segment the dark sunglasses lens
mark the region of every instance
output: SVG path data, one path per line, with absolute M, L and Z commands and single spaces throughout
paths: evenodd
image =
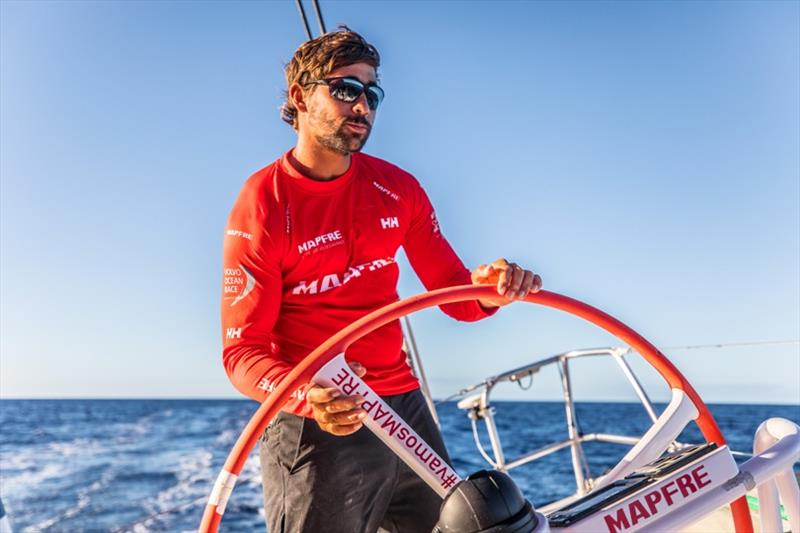
M 367 88 L 366 93 L 367 100 L 369 108 L 374 111 L 377 109 L 384 97 L 384 91 L 379 87 L 374 85 Z
M 332 80 L 329 84 L 330 93 L 334 98 L 347 103 L 351 103 L 357 100 L 363 92 L 364 88 L 362 84 L 356 80 L 342 79 L 337 80 Z

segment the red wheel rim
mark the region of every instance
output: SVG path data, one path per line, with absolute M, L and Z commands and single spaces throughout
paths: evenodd
M 418 295 L 390 304 L 363 317 L 333 336 L 313 351 L 286 376 L 259 408 L 248 423 L 225 461 L 223 470 L 238 476 L 257 441 L 272 418 L 276 415 L 295 389 L 308 382 L 321 367 L 355 341 L 374 330 L 394 320 L 419 310 L 443 304 L 496 296 L 496 289 L 489 285 L 467 285 L 441 289 Z M 602 311 L 577 300 L 558 294 L 543 290 L 525 297 L 526 302 L 535 303 L 563 311 L 587 320 L 615 336 L 644 357 L 659 373 L 670 387 L 682 390 L 691 400 L 699 412 L 696 422 L 706 440 L 722 446 L 726 442 L 716 422 L 705 404 L 692 386 L 670 361 L 650 342 L 623 323 Z M 731 503 L 732 514 L 737 533 L 752 533 L 753 529 L 749 509 L 744 496 Z M 208 502 L 198 531 L 216 533 L 222 518 L 215 503 Z

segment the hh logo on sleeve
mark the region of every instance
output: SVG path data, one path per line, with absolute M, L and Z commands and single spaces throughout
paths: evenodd
M 386 229 L 399 228 L 399 224 L 398 217 L 384 217 L 380 219 L 382 229 Z

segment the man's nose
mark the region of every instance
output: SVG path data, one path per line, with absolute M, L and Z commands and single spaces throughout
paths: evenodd
M 370 114 L 371 110 L 369 107 L 365 93 L 362 93 L 359 97 L 354 104 L 352 108 L 354 112 L 360 115 L 367 116 Z

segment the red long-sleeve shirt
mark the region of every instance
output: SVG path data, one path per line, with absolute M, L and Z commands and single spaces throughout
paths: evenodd
M 224 238 L 224 275 L 222 307 L 223 364 L 233 384 L 242 393 L 261 402 L 299 361 L 332 335 L 364 315 L 398 299 L 396 288 L 399 272 L 394 255 L 402 245 L 413 268 L 428 290 L 469 283 L 471 276 L 442 234 L 428 197 L 412 175 L 380 159 L 363 154 L 353 154 L 348 172 L 332 181 L 315 181 L 301 174 L 288 162 L 288 154 L 248 178 L 231 212 Z M 400 324 L 395 320 L 347 347 L 347 359 L 358 361 L 368 369 L 364 380 L 380 395 L 400 394 L 418 388 L 418 383 L 405 361 Z M 443 311 L 458 320 L 473 321 L 491 315 L 474 300 L 442 306 Z M 283 409 L 310 417 L 302 392 L 297 393 Z

